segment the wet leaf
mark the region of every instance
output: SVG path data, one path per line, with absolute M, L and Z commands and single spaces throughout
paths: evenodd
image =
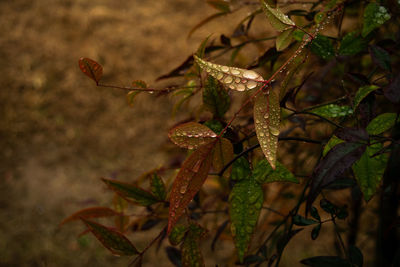
M 298 215 L 293 216 L 293 224 L 300 226 L 305 226 L 319 223 L 318 221 L 311 219 L 309 219 L 297 214 Z
M 216 79 L 211 76 L 209 76 L 204 88 L 203 93 L 203 103 L 206 108 L 214 114 L 217 118 L 222 118 L 228 110 L 230 106 L 231 100 L 229 95 L 227 92 L 220 84 Z
M 183 241 L 181 249 L 182 253 L 182 267 L 198 267 L 205 266 L 203 257 L 198 244 L 200 238 L 203 233 L 203 229 L 195 224 L 191 224 L 187 233 Z
M 384 92 L 385 97 L 391 102 L 394 103 L 399 103 L 400 101 L 400 74 L 397 74 L 397 75 L 390 83 L 385 89 Z
M 168 234 L 179 219 L 190 202 L 196 194 L 201 188 L 207 177 L 211 166 L 212 158 L 212 150 L 214 146 L 214 142 L 200 147 L 189 156 L 184 162 L 173 184 L 170 196 L 169 218 L 168 223 Z
M 332 44 L 331 40 L 328 37 L 318 34 L 316 38 L 314 39 L 310 45 L 310 48 L 313 53 L 325 60 L 328 60 L 335 56 L 335 51 Z
M 263 84 L 264 80 L 259 74 L 251 70 L 242 69 L 234 67 L 230 67 L 211 63 L 203 60 L 196 56 L 195 55 L 195 60 L 198 65 L 210 75 L 221 82 L 225 86 L 233 90 L 242 91 L 253 89 Z
M 223 129 L 224 128 L 222 124 L 217 120 L 208 120 L 210 121 L 206 121 L 203 125 L 207 126 L 209 128 L 217 134 L 221 133 L 221 132 Z
M 119 195 L 124 198 L 128 200 L 130 200 L 140 205 L 147 206 L 149 206 L 155 203 L 159 202 L 159 201 L 154 195 L 147 191 L 143 189 L 131 184 L 109 179 L 102 178 L 102 181 L 111 189 Z
M 301 263 L 308 266 L 317 267 L 352 267 L 352 264 L 348 261 L 344 259 L 334 256 L 316 256 L 318 257 L 313 257 L 301 260 Z
M 235 181 L 239 181 L 247 178 L 251 175 L 251 171 L 250 166 L 248 160 L 244 157 L 243 156 L 239 158 L 233 163 L 231 175 L 231 179 Z
M 380 88 L 380 87 L 373 85 L 368 85 L 360 87 L 356 94 L 354 98 L 354 110 L 356 110 L 356 109 L 363 99 L 367 96 L 372 92 Z
M 365 146 L 357 143 L 345 142 L 346 143 L 341 143 L 333 147 L 327 154 L 318 164 L 314 170 L 312 177 L 311 187 L 307 201 L 308 210 L 310 209 L 311 205 L 324 187 L 325 187 L 334 181 L 341 174 L 349 168 L 350 168 L 352 164 L 360 158 L 365 149 Z
M 378 65 L 381 68 L 385 70 L 391 71 L 391 59 L 389 53 L 384 49 L 376 45 L 370 45 L 369 49 L 371 57 L 374 63 Z
M 293 36 L 293 32 L 294 30 L 293 28 L 283 31 L 276 39 L 276 47 L 277 51 L 281 51 L 285 49 L 291 44 Z
M 225 165 L 233 159 L 234 155 L 232 143 L 227 139 L 225 138 L 220 138 L 215 145 L 213 152 L 213 164 L 212 162 L 215 172 L 219 172 L 223 169 Z M 230 177 L 232 166 L 228 168 L 227 168 L 222 175 L 223 177 L 228 178 Z
M 150 182 L 151 190 L 152 194 L 161 201 L 164 201 L 166 197 L 166 190 L 165 185 L 161 177 L 156 174 L 158 173 L 154 173 L 151 178 Z
M 310 110 L 310 112 L 311 112 L 318 115 L 329 118 L 341 117 L 353 114 L 353 109 L 349 106 L 341 106 L 334 104 L 330 104 L 328 105 L 323 106 Z
M 367 132 L 371 135 L 378 135 L 388 130 L 394 126 L 396 122 L 397 114 L 395 113 L 383 113 L 378 116 L 371 121 L 366 128 Z
M 169 240 L 171 244 L 175 246 L 176 245 L 180 244 L 183 240 L 186 233 L 188 229 L 188 227 L 181 225 L 177 225 L 173 227 L 169 235 Z
M 373 155 L 379 151 L 383 148 L 382 144 L 379 143 L 368 146 L 363 154 L 359 160 L 355 162 L 352 168 L 358 183 L 366 201 L 369 201 L 375 193 L 382 179 L 387 164 L 388 158 L 388 154 L 381 154 L 373 157 Z
M 329 151 L 330 150 L 335 146 L 338 144 L 345 142 L 336 136 L 334 134 L 329 140 L 327 144 L 325 146 L 323 150 L 323 156 L 327 156 L 326 155 Z
M 391 16 L 390 15 L 385 7 L 381 6 L 374 2 L 372 2 L 367 5 L 364 11 L 363 18 L 363 22 L 362 37 L 365 37 L 371 32 L 375 29 L 379 27 L 383 24 L 388 20 L 389 20 Z
M 177 145 L 184 148 L 191 149 L 195 149 L 202 145 L 216 141 L 217 135 L 211 129 L 204 125 L 194 122 L 189 122 L 187 123 L 181 124 L 175 127 L 169 131 L 169 139 Z
M 297 26 L 295 24 L 290 18 L 277 8 L 273 8 L 268 4 L 264 1 L 262 1 L 262 6 L 267 18 L 271 24 L 275 29 L 279 31 L 283 31 L 289 28 L 294 28 L 292 27 Z
M 257 163 L 253 170 L 253 176 L 256 181 L 260 183 L 283 182 L 288 182 L 299 183 L 298 179 L 288 170 L 285 166 L 278 162 L 276 164 L 276 168 L 277 169 L 273 170 L 270 164 L 267 160 L 263 159 Z
M 76 212 L 62 221 L 60 224 L 60 226 L 68 222 L 81 219 L 82 218 L 88 219 L 89 218 L 107 217 L 120 215 L 118 214 L 121 214 L 109 208 L 105 207 L 93 207 L 84 209 L 81 210 Z
M 253 179 L 244 179 L 235 184 L 231 192 L 229 199 L 230 206 L 229 210 L 231 222 L 231 230 L 238 253 L 240 262 L 243 262 L 244 257 L 247 250 L 261 210 L 264 198 L 262 187 Z
M 266 158 L 271 165 L 274 170 L 276 166 L 277 149 L 278 147 L 278 141 L 280 122 L 280 109 L 279 98 L 275 92 L 270 91 L 266 93 L 262 92 L 258 94 L 255 98 L 254 111 L 253 109 L 254 115 L 255 127 L 258 140 L 260 144 L 262 150 Z
M 82 57 L 82 58 L 79 59 L 79 67 L 83 73 L 96 82 L 96 84 L 98 84 L 101 78 L 103 73 L 103 69 L 101 65 L 95 61 L 91 59 Z
M 367 42 L 363 39 L 361 38 L 357 32 L 351 32 L 345 35 L 340 43 L 340 45 L 338 53 L 341 55 L 350 56 L 355 55 L 363 51 L 367 46 Z
M 97 223 L 84 219 L 82 220 L 88 228 L 104 246 L 114 254 L 117 255 L 134 255 L 139 253 L 135 247 L 124 235 L 119 232 Z

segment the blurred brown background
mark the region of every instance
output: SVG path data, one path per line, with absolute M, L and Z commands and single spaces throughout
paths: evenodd
M 171 0 L 167 1 L 79 0 L 15 0 L 0 2 L 0 97 L 1 101 L 0 140 L 1 175 L 0 188 L 0 266 L 108 266 L 112 265 L 125 266 L 128 259 L 113 257 L 91 237 L 78 239 L 77 235 L 83 229 L 81 224 L 67 225 L 57 230 L 58 224 L 64 217 L 81 208 L 110 203 L 111 196 L 104 188 L 98 178 L 113 176 L 122 180 L 132 178 L 163 163 L 166 156 L 159 148 L 166 140 L 166 131 L 174 122 L 170 117 L 172 103 L 167 97 L 138 96 L 134 109 L 128 106 L 124 93 L 116 90 L 99 88 L 79 71 L 77 61 L 83 56 L 95 59 L 104 66 L 104 80 L 119 85 L 129 85 L 132 80 L 143 79 L 154 85 L 154 79 L 179 64 L 191 53 L 207 35 L 207 31 L 196 33 L 190 40 L 186 40 L 187 33 L 197 22 L 214 11 L 202 1 Z

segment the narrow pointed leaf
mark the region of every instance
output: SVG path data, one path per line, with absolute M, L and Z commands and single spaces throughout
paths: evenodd
M 319 107 L 318 107 L 311 110 L 309 111 L 311 112 L 318 115 L 329 118 L 333 118 L 347 116 L 353 114 L 353 109 L 349 106 L 341 106 L 334 104 L 331 104 Z
M 147 191 L 134 185 L 110 179 L 106 179 L 102 178 L 103 182 L 111 189 L 114 191 L 119 195 L 124 198 L 128 200 L 130 200 L 140 205 L 147 206 L 151 205 L 155 203 L 160 202 L 159 201 L 154 195 Z
M 368 85 L 360 87 L 356 94 L 354 98 L 354 102 L 353 106 L 355 111 L 356 109 L 363 99 L 372 92 L 380 88 L 380 87 L 373 85 Z
M 208 4 L 217 9 L 224 12 L 229 12 L 230 10 L 229 2 L 224 0 L 207 0 L 207 4 Z
M 215 172 L 219 172 L 223 169 L 225 165 L 233 159 L 234 155 L 233 147 L 231 142 L 227 139 L 226 138 L 222 138 L 217 141 L 217 142 L 214 148 L 213 153 L 213 164 L 212 162 Z M 230 174 L 231 174 L 232 166 L 228 168 L 227 168 L 222 175 L 223 177 L 228 178 L 229 178 Z
M 229 198 L 230 207 L 229 210 L 231 222 L 231 230 L 237 250 L 240 262 L 243 262 L 244 257 L 249 245 L 253 233 L 256 226 L 264 198 L 262 187 L 253 179 L 244 179 L 234 185 Z
M 242 91 L 253 89 L 263 84 L 264 80 L 261 75 L 251 70 L 242 69 L 234 67 L 231 67 L 220 65 L 205 61 L 201 59 L 195 55 L 194 57 L 197 64 L 210 75 L 221 82 L 225 86 L 233 90 Z
M 150 185 L 152 194 L 159 199 L 159 200 L 164 201 L 166 197 L 166 190 L 165 185 L 161 177 L 154 173 L 151 178 Z
M 323 151 L 322 155 L 325 156 L 326 156 L 326 155 L 332 148 L 338 144 L 345 142 L 336 136 L 334 134 L 329 140 L 325 146 L 323 150 Z
M 309 219 L 297 214 L 298 215 L 293 216 L 293 223 L 296 225 L 301 226 L 305 226 L 315 224 L 319 223 L 318 222 L 318 221 L 311 219 Z
M 196 194 L 201 188 L 207 177 L 211 166 L 212 158 L 212 150 L 214 146 L 214 142 L 200 147 L 185 160 L 173 184 L 170 196 L 169 218 L 168 223 L 168 233 L 169 233 L 183 213 L 187 206 Z
M 397 114 L 395 113 L 383 113 L 378 116 L 371 121 L 366 128 L 367 132 L 371 135 L 378 135 L 388 130 L 394 126 L 396 122 Z
M 287 93 L 287 89 L 290 83 L 294 81 L 293 77 L 301 68 L 304 64 L 302 63 L 305 61 L 306 55 L 305 50 L 302 50 L 298 56 L 296 56 L 288 67 L 288 69 L 281 83 L 279 95 L 279 99 L 280 101 L 285 97 Z
M 79 67 L 83 73 L 96 82 L 97 85 L 101 78 L 103 73 L 103 69 L 101 65 L 95 61 L 91 59 L 87 58 L 80 58 L 79 61 Z
M 222 118 L 228 110 L 230 106 L 231 100 L 228 93 L 216 79 L 211 76 L 209 76 L 204 89 L 203 94 L 203 103 L 206 108 L 214 114 L 217 118 Z
M 262 92 L 258 94 L 255 98 L 254 111 L 254 119 L 256 132 L 259 143 L 264 154 L 273 169 L 275 169 L 276 165 L 277 150 L 278 144 L 279 129 L 280 123 L 280 110 L 279 99 L 275 92 L 270 91 L 266 93 Z
M 262 1 L 262 6 L 269 21 L 274 28 L 279 31 L 283 31 L 289 28 L 294 28 L 295 24 L 290 18 L 277 8 L 273 8 L 264 1 Z
M 367 147 L 365 151 L 359 160 L 354 163 L 353 167 L 354 174 L 366 201 L 369 201 L 375 193 L 382 179 L 387 163 L 389 157 L 385 154 L 381 154 L 373 157 L 373 155 L 382 149 L 384 147 L 378 143 Z
M 90 208 L 83 209 L 79 211 L 78 211 L 65 219 L 60 223 L 60 226 L 68 222 L 81 219 L 82 218 L 88 219 L 89 218 L 107 217 L 119 215 L 121 214 L 109 208 L 105 207 L 92 207 Z
M 201 252 L 199 247 L 199 243 L 198 243 L 200 238 L 203 233 L 203 229 L 195 224 L 191 224 L 187 233 L 184 239 L 181 247 L 182 255 L 182 267 L 200 267 L 205 266 L 204 260 Z
M 139 253 L 135 247 L 124 235 L 119 232 L 97 223 L 84 219 L 82 220 L 88 228 L 104 246 L 114 254 L 117 255 L 134 255 Z
M 177 145 L 181 147 L 191 149 L 195 149 L 202 145 L 215 141 L 217 136 L 216 133 L 206 126 L 195 122 L 189 122 L 177 126 L 169 131 L 169 139 Z
M 362 37 L 365 37 L 371 32 L 375 29 L 379 27 L 391 18 L 391 17 L 386 8 L 382 6 L 379 6 L 377 3 L 373 2 L 367 5 L 364 11 L 363 18 L 363 22 Z
M 285 49 L 289 46 L 292 41 L 293 33 L 294 29 L 293 28 L 283 31 L 276 39 L 276 47 L 277 51 L 281 51 Z
M 307 205 L 308 211 L 311 207 L 311 205 L 324 187 L 325 187 L 334 181 L 341 174 L 349 168 L 350 168 L 352 164 L 360 158 L 365 149 L 365 145 L 357 143 L 345 142 L 346 143 L 341 143 L 333 147 L 327 154 L 318 164 L 314 170 L 312 177 L 311 187 L 307 201 Z
M 318 256 L 316 257 L 309 258 L 301 260 L 301 263 L 308 266 L 317 267 L 352 267 L 352 264 L 348 261 L 344 259 L 334 256 Z
M 264 159 L 257 163 L 253 170 L 253 176 L 256 181 L 260 183 L 265 183 L 278 182 L 276 181 L 283 182 L 288 182 L 299 183 L 298 179 L 283 165 L 281 163 L 277 162 L 275 171 L 268 162 L 268 161 Z
M 316 240 L 318 238 L 322 225 L 323 224 L 317 224 L 319 225 L 314 226 L 311 232 L 311 236 L 312 240 Z

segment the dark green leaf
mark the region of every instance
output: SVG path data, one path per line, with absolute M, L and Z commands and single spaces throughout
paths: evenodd
M 205 107 L 209 110 L 217 117 L 222 118 L 228 110 L 230 106 L 230 102 L 231 102 L 229 94 L 217 80 L 211 76 L 209 76 L 204 88 L 203 95 L 203 103 Z
M 325 146 L 323 150 L 323 156 L 325 156 L 329 151 L 330 150 L 335 146 L 338 144 L 345 142 L 336 136 L 334 134 L 329 140 Z
M 371 32 L 375 29 L 379 27 L 383 24 L 388 20 L 389 20 L 391 16 L 390 15 L 385 7 L 381 6 L 374 2 L 372 2 L 367 5 L 364 11 L 363 20 L 362 38 L 363 37 L 365 37 Z
M 292 41 L 293 33 L 294 29 L 291 28 L 284 31 L 276 38 L 276 47 L 277 51 L 281 51 L 285 49 L 290 45 Z
M 349 258 L 351 262 L 352 263 L 358 267 L 362 267 L 363 265 L 363 255 L 361 251 L 358 247 L 351 245 L 349 247 Z
M 182 253 L 182 267 L 198 267 L 205 266 L 203 257 L 198 244 L 199 239 L 204 231 L 202 228 L 195 224 L 191 224 L 185 237 L 183 241 L 181 249 Z
M 281 11 L 277 8 L 272 8 L 269 4 L 264 1 L 262 1 L 262 6 L 267 17 L 267 18 L 271 24 L 275 29 L 279 31 L 283 31 L 289 28 L 294 28 L 295 24 L 292 20 Z
M 230 10 L 229 2 L 224 0 L 207 0 L 207 3 L 217 9 L 223 12 L 229 12 Z
M 159 202 L 159 201 L 154 195 L 149 192 L 134 185 L 114 180 L 108 179 L 104 179 L 103 177 L 103 182 L 120 196 L 133 201 L 139 205 L 148 206 L 153 204 Z
M 174 247 L 169 246 L 165 248 L 166 253 L 168 258 L 172 264 L 176 267 L 182 267 L 181 254 L 180 250 L 179 250 Z
M 313 205 L 313 207 L 311 207 L 310 214 L 311 216 L 319 221 L 321 221 L 320 215 L 319 214 L 317 208 L 316 209 Z
M 281 163 L 277 162 L 276 168 L 274 171 L 268 161 L 264 159 L 263 159 L 257 163 L 253 170 L 253 176 L 255 180 L 261 184 L 263 183 L 278 182 L 288 182 L 299 183 L 298 179 L 283 165 Z
M 251 171 L 249 163 L 247 159 L 246 158 L 242 156 L 243 157 L 238 158 L 233 164 L 231 175 L 231 179 L 235 181 L 239 181 L 247 178 L 251 175 Z
M 344 259 L 334 256 L 318 256 L 316 257 L 309 258 L 301 260 L 301 263 L 308 266 L 317 267 L 352 267 L 352 264 L 348 261 Z
M 340 55 L 345 55 L 350 56 L 355 55 L 366 49 L 367 45 L 367 42 L 363 39 L 361 38 L 357 32 L 350 32 L 344 36 L 340 44 L 339 51 L 338 51 Z
M 222 131 L 224 127 L 222 126 L 221 122 L 220 122 L 217 120 L 209 120 L 205 122 L 204 125 L 211 129 L 211 130 L 217 134 L 218 134 Z
M 253 179 L 246 179 L 240 181 L 235 184 L 231 192 L 229 199 L 230 206 L 229 210 L 231 222 L 231 230 L 235 243 L 237 249 L 240 262 L 243 262 L 245 253 L 247 251 L 252 234 L 256 226 L 257 222 L 262 206 L 264 198 L 262 187 Z
M 155 197 L 157 197 L 159 200 L 164 201 L 166 197 L 166 190 L 165 185 L 161 177 L 158 176 L 157 173 L 154 173 L 151 178 L 150 184 L 151 186 L 151 191 Z
M 371 121 L 368 125 L 366 129 L 369 134 L 372 135 L 378 135 L 388 130 L 394 126 L 396 122 L 397 114 L 395 113 L 383 113 L 378 116 Z
M 177 225 L 173 227 L 168 237 L 171 244 L 175 246 L 182 242 L 183 239 L 188 229 L 186 226 L 181 225 Z
M 309 111 L 313 113 L 324 117 L 331 118 L 347 116 L 353 114 L 353 109 L 349 106 L 341 106 L 334 104 L 331 104 L 319 107 L 318 107 Z
M 319 224 L 314 227 L 313 228 L 311 232 L 311 237 L 313 240 L 317 239 L 317 238 L 319 235 L 322 225 L 323 224 Z
M 371 45 L 369 48 L 370 54 L 373 61 L 376 64 L 381 68 L 385 70 L 391 71 L 391 59 L 389 54 L 387 51 L 380 47 L 375 45 Z
M 356 109 L 360 103 L 367 95 L 376 90 L 380 88 L 380 87 L 373 85 L 368 85 L 360 87 L 356 94 L 354 98 L 354 110 L 356 110 Z
M 326 212 L 332 215 L 335 215 L 337 211 L 337 207 L 329 201 L 326 199 L 321 199 L 320 203 L 320 207 Z
M 110 250 L 113 254 L 120 255 L 133 255 L 139 253 L 133 244 L 122 234 L 112 229 L 106 227 L 100 224 L 84 219 L 82 220 L 88 228 L 96 237 L 103 245 L 105 247 Z
M 335 52 L 331 41 L 328 37 L 321 35 L 318 34 L 316 38 L 314 39 L 310 45 L 310 48 L 313 53 L 325 60 L 328 60 L 335 56 Z
M 297 214 L 293 216 L 293 224 L 300 226 L 305 226 L 318 223 L 318 221 L 311 219 L 309 219 Z
M 372 156 L 383 148 L 382 144 L 378 143 L 367 147 L 364 153 L 359 160 L 354 163 L 353 168 L 354 173 L 358 183 L 366 201 L 369 201 L 375 193 L 379 184 L 382 179 L 384 172 L 386 168 L 388 157 L 386 154 L 382 154 L 372 157 Z

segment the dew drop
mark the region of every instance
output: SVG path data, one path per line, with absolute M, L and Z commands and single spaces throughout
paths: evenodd
M 275 136 L 278 136 L 279 134 L 279 129 L 276 128 L 271 126 L 270 129 L 269 128 L 271 134 Z
M 180 189 L 180 193 L 182 194 L 186 193 L 188 185 L 186 184 L 185 184 L 181 186 Z
M 252 89 L 256 87 L 257 87 L 257 82 L 253 81 L 249 81 L 246 85 L 248 89 Z
M 243 77 L 250 79 L 255 79 L 259 77 L 259 76 L 256 72 L 249 70 L 247 70 L 243 72 Z
M 245 87 L 243 84 L 238 84 L 237 86 L 237 90 L 240 91 L 245 91 L 246 88 Z
M 206 72 L 210 73 L 212 70 L 211 68 L 206 68 Z
M 231 76 L 228 76 L 224 79 L 224 83 L 232 83 L 233 79 Z
M 241 73 L 239 70 L 235 69 L 231 69 L 230 72 L 234 75 L 240 75 Z
M 221 69 L 221 71 L 226 72 L 228 72 L 229 71 L 229 67 L 225 66 L 222 66 Z
M 216 76 L 217 79 L 220 80 L 224 77 L 223 73 L 218 73 Z

